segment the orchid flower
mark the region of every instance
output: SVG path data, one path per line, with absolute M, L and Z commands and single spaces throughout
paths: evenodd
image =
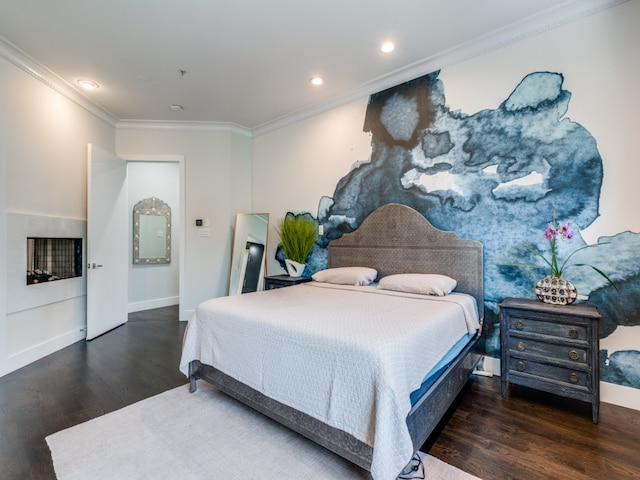
M 612 286 L 619 292 L 618 288 L 606 273 L 592 265 L 581 263 L 569 263 L 569 260 L 578 252 L 585 249 L 598 246 L 603 244 L 593 245 L 586 245 L 574 251 L 559 265 L 557 254 L 557 243 L 558 239 L 565 241 L 571 240 L 575 234 L 570 222 L 563 224 L 557 223 L 554 209 L 552 221 L 548 225 L 544 233 L 544 238 L 550 242 L 551 257 L 549 259 L 538 250 L 532 247 L 526 246 L 521 248 L 540 258 L 549 266 L 551 276 L 560 278 L 565 270 L 572 266 L 586 266 L 591 268 L 599 274 Z M 508 265 L 522 267 L 539 267 L 539 265 L 531 263 L 515 263 Z

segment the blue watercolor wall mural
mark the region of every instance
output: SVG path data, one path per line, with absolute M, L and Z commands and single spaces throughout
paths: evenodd
M 498 305 L 506 296 L 533 298 L 534 283 L 547 274 L 549 269 L 525 269 L 505 265 L 524 260 L 518 248 L 528 244 L 545 253 L 550 250 L 543 234 L 554 213 L 560 223 L 570 221 L 576 234 L 570 243 L 559 242 L 560 259 L 586 244 L 580 233 L 597 219 L 603 173 L 603 163 L 594 138 L 582 125 L 565 117 L 572 94 L 562 88 L 564 77 L 559 73 L 537 72 L 526 75 L 498 108 L 485 110 L 469 115 L 446 105 L 443 83 L 436 72 L 370 96 L 363 128 L 372 134 L 371 158 L 357 163 L 338 183 L 332 197 L 323 197 L 319 203 L 317 220 L 325 228 L 308 263 L 307 275 L 327 266 L 327 242 L 355 229 L 378 206 L 393 202 L 408 205 L 420 212 L 435 226 L 482 242 L 485 250 L 485 347 L 488 355 L 499 356 Z M 618 292 L 591 268 L 571 267 L 564 276 L 576 286 L 580 294 L 589 296 L 588 302 L 597 305 L 602 317 L 600 336 L 605 339 L 619 327 L 640 325 L 640 233 L 622 232 L 611 237 L 599 238 L 597 246 L 580 251 L 572 260 L 597 266 L 606 272 L 616 284 Z M 640 350 L 618 351 L 610 355 L 604 349 L 601 353 L 601 380 L 640 389 Z

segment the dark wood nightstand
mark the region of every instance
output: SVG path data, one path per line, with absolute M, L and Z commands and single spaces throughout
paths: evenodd
M 500 320 L 501 334 L 501 372 L 502 396 L 507 398 L 509 382 L 555 394 L 592 403 L 592 418 L 594 423 L 598 423 L 600 394 L 599 393 L 599 337 L 598 324 L 600 317 L 596 307 L 584 304 L 575 304 L 566 306 L 550 305 L 537 300 L 507 298 L 500 304 L 501 310 Z
M 313 279 L 306 277 L 292 277 L 288 275 L 277 275 L 273 276 L 264 276 L 264 289 L 267 290 L 286 287 L 295 285 L 311 281 Z

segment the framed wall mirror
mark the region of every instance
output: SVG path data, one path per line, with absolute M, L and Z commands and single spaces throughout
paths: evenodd
M 237 214 L 236 218 L 233 243 L 229 287 L 229 295 L 233 295 L 263 290 L 264 277 L 266 265 L 265 256 L 269 217 L 268 213 L 249 213 L 247 214 Z
M 137 202 L 133 209 L 133 264 L 165 264 L 171 262 L 171 207 L 163 201 L 155 197 L 150 197 Z

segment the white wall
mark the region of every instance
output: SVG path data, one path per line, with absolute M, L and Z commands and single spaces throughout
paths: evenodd
M 185 159 L 185 196 L 186 208 L 185 217 L 184 258 L 180 258 L 185 272 L 183 302 L 180 306 L 180 320 L 187 320 L 200 302 L 209 298 L 227 295 L 231 254 L 231 236 L 235 213 L 251 211 L 251 140 L 249 136 L 235 133 L 227 129 L 196 127 L 163 128 L 156 126 L 131 125 L 123 124 L 117 130 L 117 152 L 124 156 L 146 154 L 183 155 Z M 195 227 L 195 219 L 209 220 L 209 227 Z M 209 235 L 201 236 L 207 228 Z
M 5 138 L 6 126 L 6 117 L 5 113 L 4 102 L 0 101 L 0 377 L 9 370 L 6 366 L 6 348 L 7 344 L 6 340 L 7 336 L 6 331 L 6 284 L 7 276 L 1 272 L 7 272 L 7 234 L 6 211 L 6 142 Z
M 129 212 L 130 216 L 129 229 L 129 282 L 128 312 L 134 312 L 178 304 L 179 297 L 180 234 L 182 227 L 182 222 L 180 216 L 180 205 L 179 162 L 130 161 L 127 166 Z M 171 209 L 171 262 L 167 264 L 133 264 L 133 209 L 136 203 L 149 197 L 155 197 L 165 202 Z
M 254 183 L 253 194 L 253 206 L 255 212 L 269 212 L 270 218 L 267 252 L 267 275 L 286 274 L 274 258 L 279 238 L 275 227 L 288 211 L 317 213 L 319 199 L 323 196 L 332 196 L 338 180 L 345 175 L 356 161 L 368 161 L 371 151 L 371 136 L 362 130 L 368 98 L 363 98 L 330 111 L 254 139 L 253 172 Z
M 61 229 L 82 225 L 81 237 L 86 238 L 86 205 L 87 143 L 95 144 L 108 151 L 144 157 L 148 155 L 186 157 L 185 208 L 186 236 L 178 238 L 187 254 L 179 260 L 185 270 L 180 319 L 187 320 L 199 301 L 227 293 L 233 223 L 237 212 L 252 211 L 251 182 L 251 140 L 248 133 L 236 127 L 207 126 L 142 128 L 124 126 L 116 132 L 116 121 L 64 85 L 58 85 L 46 70 L 27 59 L 25 68 L 21 58 L 10 57 L 0 56 L 0 251 L 0 376 L 85 337 L 86 319 L 86 275 L 79 280 L 63 280 L 44 287 L 52 289 L 43 295 L 31 295 L 31 291 L 22 292 L 25 272 L 18 266 L 24 263 L 26 271 L 26 249 L 19 240 L 7 238 L 8 214 L 14 224 L 27 228 L 20 235 L 28 235 L 29 225 L 40 227 L 50 221 Z M 210 236 L 201 237 L 194 223 L 196 218 L 209 219 Z M 10 307 L 7 303 L 7 290 L 20 293 Z
M 26 247 L 21 240 L 9 239 L 6 234 L 10 226 L 23 228 L 21 235 L 25 235 L 49 222 L 62 231 L 70 228 L 76 233 L 80 224 L 80 236 L 85 237 L 86 201 L 86 152 L 88 143 L 93 143 L 109 150 L 115 150 L 115 127 L 4 59 L 0 58 L 0 162 L 2 197 L 0 204 L 0 257 L 0 376 L 84 337 L 86 323 L 84 278 L 63 280 L 47 285 L 36 286 L 38 294 L 23 292 L 8 305 L 7 290 L 11 290 L 13 296 L 18 289 L 25 288 Z M 13 221 L 9 226 L 8 213 Z M 14 266 L 24 264 L 24 269 Z M 41 295 L 44 288 L 50 290 Z
M 585 234 L 585 240 L 593 242 L 599 237 L 627 230 L 640 232 L 640 217 L 637 213 L 637 185 L 640 180 L 640 164 L 637 160 L 637 133 L 640 129 L 640 92 L 636 86 L 640 74 L 640 57 L 636 52 L 640 37 L 637 22 L 640 17 L 640 2 L 628 2 L 534 37 L 528 38 L 475 58 L 443 69 L 441 75 L 449 108 L 471 114 L 486 108 L 494 109 L 505 100 L 526 74 L 538 71 L 561 72 L 565 78 L 564 88 L 572 93 L 568 117 L 586 127 L 597 141 L 603 161 L 604 175 L 600 207 L 601 216 Z M 351 165 L 368 157 L 368 138 L 361 132 L 368 99 L 363 99 L 254 138 L 254 208 L 271 213 L 272 225 L 288 211 L 308 211 L 316 214 L 321 195 L 332 195 L 337 182 L 348 173 Z M 601 389 L 604 401 L 640 409 L 640 390 L 607 384 Z M 283 272 L 273 258 L 278 239 L 277 233 L 271 228 L 269 239 L 268 274 Z M 607 338 L 609 352 L 626 347 Z M 634 345 L 640 344 L 640 327 L 633 327 Z

